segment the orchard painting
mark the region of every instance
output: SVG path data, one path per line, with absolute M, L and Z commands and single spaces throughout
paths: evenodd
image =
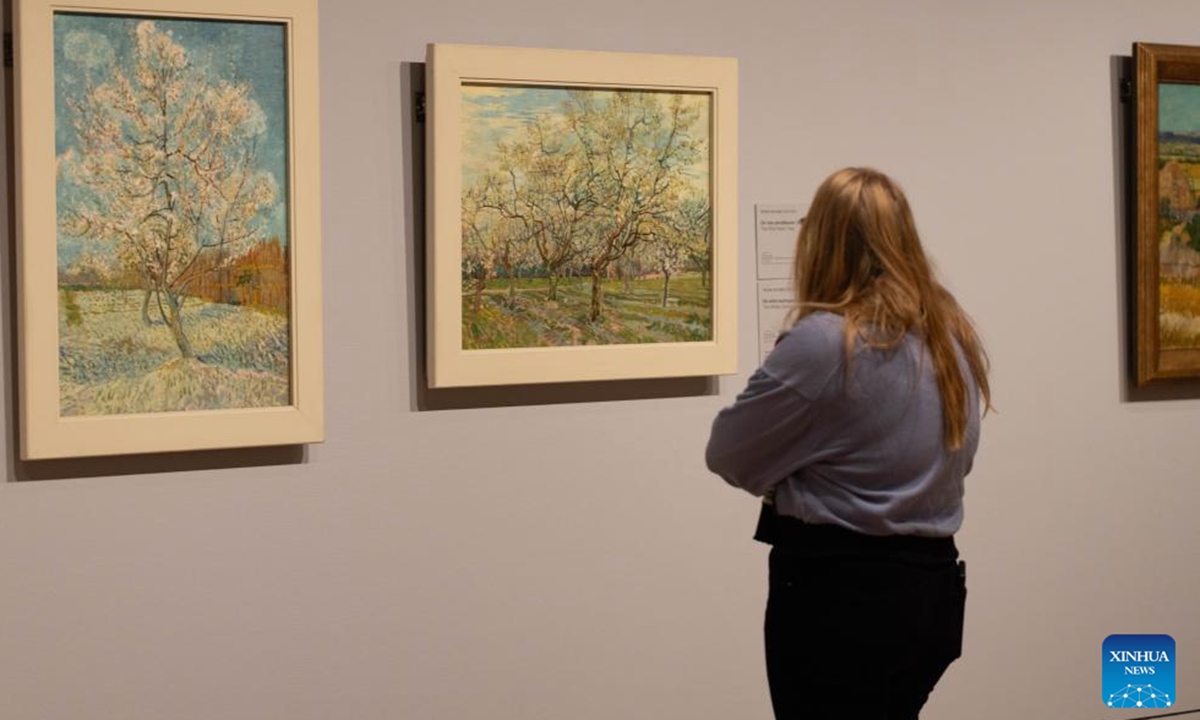
M 62 417 L 286 406 L 291 398 L 290 293 L 287 164 L 287 62 L 284 25 L 273 23 L 170 19 L 55 12 L 54 58 L 59 368 L 59 412 Z
M 712 249 L 711 96 L 703 93 L 620 90 L 464 83 L 462 87 L 461 157 L 462 343 L 463 350 L 555 346 L 690 342 L 712 340 Z

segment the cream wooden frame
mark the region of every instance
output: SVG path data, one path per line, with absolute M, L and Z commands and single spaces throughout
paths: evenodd
M 427 193 L 427 376 L 429 387 L 469 386 L 729 374 L 736 372 L 737 350 L 737 60 L 723 58 L 433 44 L 428 47 L 426 73 Z M 461 340 L 461 151 L 460 142 L 461 86 L 465 81 L 540 85 L 699 91 L 712 94 L 713 230 L 713 340 L 703 342 L 481 350 L 463 351 Z
M 45 0 L 16 0 L 14 9 L 16 100 L 16 190 L 21 410 L 20 456 L 23 460 L 307 443 L 323 441 L 323 373 L 320 253 L 320 198 L 317 0 L 92 0 L 76 3 Z M 179 18 L 270 21 L 287 26 L 289 95 L 289 253 L 291 280 L 292 405 L 285 407 L 77 417 L 59 417 L 56 223 L 53 13 L 74 12 Z

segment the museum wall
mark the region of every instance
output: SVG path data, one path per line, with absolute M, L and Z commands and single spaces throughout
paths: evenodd
M 325 0 L 320 11 L 322 176 L 327 440 L 306 449 L 30 464 L 16 460 L 13 411 L 13 299 L 3 294 L 6 483 L 0 484 L 0 718 L 15 720 L 390 720 L 691 718 L 770 718 L 760 646 L 766 548 L 750 540 L 758 503 L 705 472 L 702 455 L 711 417 L 739 391 L 756 362 L 753 204 L 806 201 L 824 176 L 843 165 L 870 164 L 895 175 L 910 194 L 924 240 L 952 289 L 978 322 L 991 354 L 995 403 L 968 486 L 960 546 L 970 567 L 965 657 L 948 672 L 923 718 L 1087 720 L 1107 716 L 1100 702 L 1100 644 L 1110 633 L 1168 633 L 1178 642 L 1179 709 L 1200 707 L 1199 445 L 1200 393 L 1185 387 L 1154 395 L 1127 388 L 1122 192 L 1114 73 L 1135 40 L 1200 45 L 1200 7 L 1190 0 L 1007 2 L 644 2 Z M 413 71 L 430 41 L 734 56 L 740 59 L 740 372 L 712 383 L 652 382 L 537 391 L 524 400 L 484 389 L 436 398 L 420 388 L 417 285 L 420 208 L 414 206 Z M 2 256 L 6 287 L 13 260 Z

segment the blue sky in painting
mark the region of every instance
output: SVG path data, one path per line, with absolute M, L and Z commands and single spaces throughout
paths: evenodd
M 463 85 L 462 90 L 462 168 L 464 185 L 469 185 L 477 180 L 494 155 L 496 144 L 501 141 L 515 140 L 525 128 L 537 117 L 560 112 L 569 95 L 564 88 L 490 85 Z M 702 94 L 689 94 L 689 98 L 706 110 L 692 131 L 707 141 L 711 125 L 703 119 L 708 116 L 710 97 Z M 709 159 L 706 154 L 691 169 L 690 174 L 698 186 L 706 186 L 709 179 Z M 615 92 L 608 90 L 591 90 L 602 100 Z M 671 96 L 664 91 L 661 95 L 664 102 Z
M 1200 85 L 1173 83 L 1160 83 L 1159 88 L 1159 132 L 1200 133 Z
M 265 115 L 267 131 L 258 139 L 259 166 L 274 176 L 280 193 L 275 204 L 260 215 L 268 235 L 287 243 L 287 121 L 285 28 L 284 24 L 93 15 L 57 12 L 54 16 L 55 151 L 59 155 L 78 146 L 67 98 L 82 92 L 89 78 L 94 85 L 105 81 L 114 62 L 131 69 L 135 43 L 134 28 L 148 18 L 162 30 L 168 30 L 187 52 L 190 65 L 203 69 L 211 78 L 250 82 L 253 98 Z M 71 263 L 81 250 L 79 241 L 59 235 L 59 266 Z M 60 181 L 56 190 L 60 205 L 82 190 Z

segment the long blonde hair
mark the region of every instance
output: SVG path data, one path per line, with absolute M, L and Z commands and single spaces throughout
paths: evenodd
M 991 409 L 987 357 L 973 324 L 954 298 L 938 281 L 922 247 L 908 201 L 899 186 L 883 173 L 867 168 L 847 168 L 834 173 L 819 186 L 798 235 L 794 269 L 796 300 L 793 316 L 796 321 L 819 309 L 841 314 L 845 322 L 845 351 L 848 364 L 859 343 L 878 348 L 895 348 L 910 331 L 922 339 L 930 351 L 942 400 L 944 442 L 950 450 L 963 447 L 970 405 L 967 383 L 960 369 L 955 344 L 960 347 L 983 400 L 984 409 Z

